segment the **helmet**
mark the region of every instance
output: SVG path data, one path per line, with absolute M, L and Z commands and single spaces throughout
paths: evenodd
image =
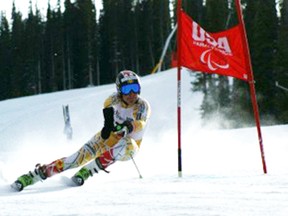
M 130 93 L 132 91 L 137 94 L 140 94 L 141 86 L 140 79 L 138 75 L 134 72 L 129 70 L 120 71 L 116 78 L 116 83 L 117 91 L 119 95 L 126 95 Z

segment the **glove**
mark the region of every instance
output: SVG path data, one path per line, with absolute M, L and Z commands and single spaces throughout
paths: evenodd
M 122 124 L 116 123 L 116 126 L 115 126 L 113 131 L 118 135 L 122 137 L 126 137 L 127 135 L 128 134 L 132 132 L 133 130 L 133 126 L 131 122 L 129 121 L 124 121 Z
M 103 109 L 104 121 L 104 126 L 101 131 L 101 137 L 104 139 L 108 139 L 110 135 L 111 131 L 113 131 L 114 127 L 114 108 L 112 107 L 107 107 L 109 108 L 105 108 Z

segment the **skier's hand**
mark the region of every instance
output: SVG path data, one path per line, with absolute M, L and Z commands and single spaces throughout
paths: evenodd
M 115 127 L 114 128 L 114 133 L 115 133 L 120 136 L 122 137 L 126 137 L 127 135 L 128 134 L 132 132 L 133 130 L 133 126 L 131 122 L 129 121 L 125 121 L 121 124 L 117 123 Z
M 114 130 L 115 134 L 121 137 L 126 137 L 126 136 L 128 133 L 128 129 L 127 127 L 122 125 L 123 124 L 120 124 L 116 125 Z
M 114 127 L 114 108 L 112 107 L 107 107 L 109 108 L 104 108 L 103 110 L 104 122 L 104 126 L 101 131 L 101 137 L 104 139 L 108 139 L 110 135 L 111 131 L 113 131 Z

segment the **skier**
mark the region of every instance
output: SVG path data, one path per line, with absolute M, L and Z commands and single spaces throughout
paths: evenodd
M 116 161 L 125 161 L 133 158 L 140 146 L 147 121 L 150 115 L 150 106 L 147 101 L 140 97 L 141 85 L 140 80 L 138 75 L 132 71 L 128 70 L 124 70 L 117 75 L 116 82 L 117 93 L 114 93 L 105 100 L 103 109 L 104 121 L 104 127 L 76 152 L 70 156 L 61 158 L 52 162 L 53 163 L 43 165 L 37 164 L 34 170 L 27 173 L 19 177 L 11 186 L 16 190 L 21 191 L 25 187 L 34 184 L 39 181 L 42 181 L 66 170 L 84 165 L 72 178 L 72 181 L 79 186 L 84 184 L 85 180 L 102 170 L 107 172 L 106 168 Z

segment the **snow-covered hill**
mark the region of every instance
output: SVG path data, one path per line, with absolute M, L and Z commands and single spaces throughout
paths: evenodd
M 170 70 L 156 74 L 142 77 L 142 96 L 151 103 L 152 115 L 140 151 L 135 159 L 144 179 L 140 179 L 132 161 L 117 163 L 108 168 L 110 174 L 102 173 L 90 179 L 81 187 L 67 187 L 65 182 L 78 170 L 70 170 L 45 181 L 26 188 L 20 193 L 10 191 L 9 185 L 20 175 L 32 169 L 36 163 L 47 163 L 60 157 L 67 156 L 77 150 L 96 132 L 101 129 L 103 123 L 102 108 L 104 99 L 115 90 L 115 85 L 108 85 L 9 100 L 0 102 L 0 215 L 83 215 L 112 216 L 116 215 L 159 216 L 193 215 L 198 216 L 221 215 L 286 216 L 288 212 L 288 160 L 287 125 L 268 127 L 262 127 L 263 141 L 268 173 L 264 176 L 262 168 L 259 146 L 255 127 L 235 130 L 220 130 L 213 127 L 202 128 L 199 111 L 202 95 L 191 91 L 191 82 L 194 75 L 184 71 L 182 75 L 182 141 L 183 177 L 179 179 L 177 171 L 177 159 L 176 70 Z M 67 141 L 63 133 L 64 125 L 61 105 L 69 104 L 73 131 L 73 141 Z

